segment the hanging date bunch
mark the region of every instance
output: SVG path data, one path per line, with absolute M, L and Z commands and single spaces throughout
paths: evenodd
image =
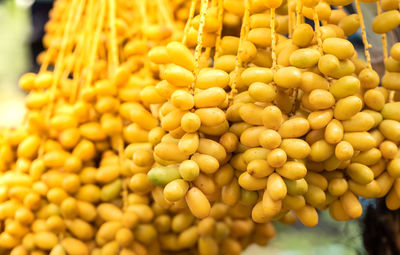
M 197 13 L 193 7 L 188 19 L 181 43 L 175 42 L 152 49 L 149 53 L 150 60 L 160 66 L 160 81 L 153 90 L 159 93 L 151 98 L 164 97 L 164 102 L 148 101 L 159 105 L 158 118 L 165 133 L 153 150 L 155 164 L 148 173 L 149 180 L 155 185 L 162 186 L 165 199 L 173 204 L 184 199 L 192 214 L 199 218 L 209 217 L 213 203 L 222 202 L 258 224 L 273 220 L 292 221 L 294 214 L 304 225 L 315 226 L 318 222 L 318 210 L 328 209 L 334 219 L 342 221 L 360 217 L 362 213 L 359 197 L 369 198 L 386 197 L 387 206 L 392 209 L 399 209 L 398 182 L 399 161 L 398 157 L 399 127 L 398 81 L 395 77 L 395 57 L 387 58 L 385 33 L 399 26 L 398 5 L 392 11 L 379 14 L 373 21 L 372 31 L 382 34 L 386 64 L 394 71 L 385 73 L 381 83 L 378 73 L 372 69 L 364 22 L 359 1 L 354 2 L 357 13 L 347 16 L 342 7 L 353 2 L 330 1 L 245 1 L 233 0 L 215 4 L 203 0 Z M 345 38 L 360 29 L 364 41 L 366 61 L 360 59 L 353 45 Z M 240 35 L 229 24 L 237 16 L 241 21 Z M 394 44 L 390 54 L 395 56 L 398 45 Z M 305 23 L 306 19 L 314 22 L 314 27 Z M 192 35 L 197 35 L 197 44 L 193 42 Z M 377 8 L 381 11 L 381 4 L 376 2 Z
M 239 254 L 241 250 L 252 242 L 264 245 L 275 233 L 271 224 L 255 224 L 249 219 L 229 215 L 229 207 L 223 203 L 215 204 L 211 216 L 201 221 L 191 214 L 185 203 L 178 203 L 172 206 L 164 198 L 161 188 L 155 186 L 147 179 L 147 173 L 153 165 L 152 148 L 164 133 L 156 117 L 157 105 L 150 104 L 148 100 L 162 100 L 153 97 L 159 68 L 147 59 L 148 50 L 181 38 L 185 23 L 178 19 L 191 8 L 183 3 L 141 1 L 130 3 L 123 1 L 75 1 L 57 1 L 50 15 L 51 19 L 46 26 L 44 41 L 46 49 L 38 58 L 42 68 L 38 74 L 28 73 L 21 77 L 19 86 L 30 92 L 26 99 L 27 114 L 23 126 L 13 129 L 3 129 L 1 133 L 0 216 L 0 254 L 126 254 L 163 254 L 176 252 L 210 254 L 218 253 Z

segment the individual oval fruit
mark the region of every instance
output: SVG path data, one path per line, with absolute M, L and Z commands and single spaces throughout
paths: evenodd
M 68 255 L 76 255 L 80 254 L 83 255 L 87 255 L 89 254 L 89 250 L 86 244 L 83 242 L 77 239 L 69 237 L 65 237 L 61 242 L 62 245 L 66 251 Z
M 379 84 L 380 80 L 379 76 L 377 72 L 370 68 L 363 68 L 359 73 L 358 78 L 360 82 L 362 88 L 367 89 L 371 89 L 377 87 Z
M 256 159 L 251 161 L 250 161 L 248 165 L 247 164 L 247 169 L 246 169 L 249 174 L 255 177 L 260 178 L 268 176 L 272 173 L 273 173 L 274 169 L 270 166 L 269 165 L 267 161 L 262 159 Z
M 302 178 L 306 176 L 307 171 L 306 167 L 301 162 L 293 161 L 288 161 L 281 167 L 276 169 L 276 172 L 282 176 L 288 179 L 293 180 L 297 180 Z
M 345 120 L 349 119 L 357 113 L 362 109 L 362 101 L 359 97 L 355 96 L 350 96 L 341 99 L 337 101 L 334 110 L 334 117 L 339 120 Z
M 261 102 L 270 102 L 274 100 L 276 96 L 276 88 L 272 85 L 260 82 L 256 82 L 251 84 L 248 90 L 250 95 L 254 101 Z
M 299 117 L 294 117 L 282 123 L 282 124 L 278 131 L 282 138 L 295 138 L 300 137 L 304 135 L 309 131 L 310 127 L 309 123 L 308 122 L 305 118 Z
M 400 73 L 396 72 L 386 72 L 382 78 L 382 86 L 388 89 L 395 90 L 400 90 Z
M 296 215 L 299 219 L 305 226 L 312 227 L 316 226 L 318 223 L 318 214 L 315 208 L 311 206 L 307 205 L 302 208 L 296 211 Z
M 328 20 L 331 14 L 331 10 L 330 6 L 327 2 L 323 2 L 319 1 L 321 2 L 313 2 L 313 4 L 308 4 L 306 5 L 311 6 L 315 5 L 314 8 L 309 8 L 311 7 L 304 6 L 302 11 L 304 16 L 308 18 L 309 19 L 313 19 L 314 12 L 316 12 L 316 13 L 321 20 Z
M 258 190 L 264 189 L 266 187 L 267 183 L 267 178 L 258 178 L 254 177 L 247 172 L 243 172 L 239 177 L 238 182 L 241 187 L 247 190 L 253 191 Z
M 175 90 L 171 95 L 170 100 L 171 98 L 171 103 L 176 107 L 182 110 L 188 110 L 194 107 L 194 99 L 192 95 L 188 92 L 184 90 Z
M 241 40 L 237 37 L 231 36 L 225 36 L 221 38 L 221 49 L 224 54 L 224 55 L 231 54 L 236 55 L 239 45 L 239 40 Z
M 359 91 L 360 87 L 360 81 L 356 78 L 352 76 L 345 76 L 341 78 L 340 78 L 329 87 L 329 91 L 336 97 L 334 98 L 342 98 L 356 94 Z
M 216 107 L 220 106 L 225 100 L 226 98 L 226 92 L 221 88 L 217 87 L 213 87 L 208 89 L 195 93 L 194 98 L 194 103 L 197 108 Z
M 313 72 L 303 72 L 302 75 L 302 79 L 300 87 L 304 92 L 310 92 L 315 89 L 319 89 L 328 90 L 329 88 L 329 84 L 328 80 L 321 76 Z
M 330 92 L 320 89 L 316 89 L 312 91 L 311 92 L 308 97 L 309 104 L 315 109 L 320 110 L 326 109 L 332 107 L 335 103 L 335 99 Z
M 56 246 L 58 242 L 58 238 L 54 233 L 50 232 L 38 232 L 40 233 L 36 233 L 34 237 L 35 243 L 39 248 L 46 250 L 50 250 L 55 246 Z
M 392 30 L 400 25 L 400 14 L 398 10 L 393 10 L 389 11 L 386 11 L 375 17 L 372 23 L 372 30 L 376 33 L 381 34 L 386 33 Z
M 350 58 L 354 55 L 355 51 L 354 46 L 348 40 L 339 38 L 328 38 L 323 41 L 323 42 L 322 46 L 323 50 L 326 54 L 330 54 L 335 55 L 338 59 L 342 60 Z
M 267 187 L 267 189 L 266 189 L 272 199 L 276 201 L 281 200 L 286 196 L 287 192 L 287 188 L 285 183 L 280 175 L 276 173 L 272 173 L 268 178 Z
M 373 110 L 379 111 L 386 106 L 385 105 L 385 96 L 379 90 L 375 89 L 370 89 L 364 93 L 364 101 L 367 106 Z
M 390 54 L 393 59 L 397 61 L 400 61 L 400 43 L 395 43 L 392 47 L 390 51 Z
M 330 183 L 329 184 L 328 189 L 329 193 L 335 196 L 340 196 L 344 194 L 347 190 L 348 188 L 348 182 L 343 178 L 334 178 L 328 182 Z
M 387 11 L 391 10 L 398 9 L 398 3 L 396 1 L 390 0 L 383 0 L 381 4 L 382 4 L 382 8 Z
M 300 86 L 301 82 L 301 72 L 298 68 L 294 67 L 290 66 L 292 67 L 285 67 L 281 68 L 277 71 L 276 72 L 274 76 L 274 80 L 277 85 L 283 88 L 295 88 Z
M 180 66 L 172 64 L 171 64 L 169 65 L 168 65 L 164 72 L 164 77 L 167 81 L 175 86 L 180 87 L 188 87 L 193 83 L 194 79 L 192 72 Z
M 299 49 L 295 51 L 290 55 L 290 59 L 289 60 L 290 64 L 298 68 L 305 68 L 312 67 L 317 64 L 319 59 L 321 55 L 319 51 L 315 49 L 307 48 L 302 48 L 304 49 Z
M 334 146 L 328 143 L 324 140 L 319 140 L 311 145 L 310 157 L 313 161 L 317 162 L 321 162 L 326 160 L 331 157 L 334 153 Z
M 351 191 L 347 191 L 340 199 L 341 204 L 344 210 L 344 211 L 349 217 L 354 219 L 360 217 L 362 213 L 362 207 L 358 199 Z
M 164 191 L 164 196 L 168 201 L 173 202 L 179 201 L 181 199 L 185 196 L 189 186 L 187 182 L 181 179 L 177 179 L 175 180 L 170 182 L 165 186 Z
M 270 28 L 262 27 L 264 28 L 254 28 L 249 31 L 247 39 L 254 44 L 259 47 L 267 47 L 271 45 L 271 33 Z
M 262 67 L 251 67 L 247 68 L 241 73 L 240 80 L 245 86 L 249 86 L 253 83 L 256 82 L 260 82 L 267 83 L 267 84 L 272 81 L 273 77 L 273 73 L 271 69 Z
M 330 109 L 327 110 L 315 111 L 309 114 L 307 119 L 310 125 L 310 128 L 316 130 L 321 129 L 327 126 L 330 121 L 332 120 L 333 116 L 333 111 Z
M 323 54 L 325 55 L 321 56 L 318 62 L 318 70 L 322 73 L 330 76 L 340 68 L 340 64 L 339 60 L 335 55 L 331 54 Z
M 177 168 L 173 167 L 153 167 L 147 174 L 148 178 L 153 184 L 158 185 L 165 185 L 174 180 L 180 178 L 179 170 Z
M 343 126 L 345 132 L 358 132 L 367 131 L 373 127 L 375 123 L 375 121 L 373 117 L 369 114 L 364 112 L 359 112 L 349 119 L 342 122 Z
M 188 155 L 186 155 L 179 150 L 179 148 L 178 144 L 174 143 L 160 142 L 154 149 L 154 154 L 158 157 L 164 160 L 169 161 L 175 162 L 180 162 L 188 158 Z
M 305 158 L 310 154 L 311 150 L 310 145 L 309 147 L 308 143 L 301 139 L 283 139 L 280 148 L 284 150 L 289 157 L 296 159 L 301 159 Z
M 384 119 L 389 119 L 393 120 L 400 121 L 400 102 L 389 102 L 391 103 L 386 103 L 383 107 L 381 111 L 381 113 Z
M 277 148 L 280 144 L 281 142 L 281 138 L 279 134 L 279 133 L 274 130 L 270 129 L 267 129 L 262 132 L 261 132 L 258 141 L 259 139 L 259 144 L 263 147 L 267 149 L 273 149 Z
M 400 62 L 396 60 L 391 56 L 387 58 L 384 63 L 385 65 L 385 69 L 389 72 L 400 72 Z
M 273 106 L 269 106 L 265 107 L 262 113 L 262 122 L 265 127 L 270 129 L 277 130 L 278 130 L 280 126 L 283 119 L 282 113 L 280 109 L 276 106 L 272 105 Z
M 190 71 L 194 71 L 194 57 L 190 50 L 183 44 L 179 42 L 174 41 L 167 44 L 166 48 L 169 59 L 175 64 L 181 66 Z
M 235 64 L 236 56 L 234 55 L 224 55 L 222 56 L 221 56 L 216 59 L 215 58 L 214 66 L 216 69 L 220 69 L 224 71 L 229 73 L 235 69 Z
M 374 175 L 371 169 L 368 167 L 362 164 L 358 163 L 353 163 L 349 165 L 346 170 L 347 174 L 355 181 L 361 184 L 367 184 L 371 182 L 374 178 Z
M 374 147 L 376 143 L 375 139 L 370 133 L 366 132 L 350 132 L 344 134 L 343 140 L 349 142 L 355 150 L 358 150 L 363 151 L 368 150 Z
M 302 195 L 306 193 L 308 189 L 308 185 L 307 181 L 303 178 L 301 178 L 297 180 L 284 179 L 286 186 L 287 186 L 288 194 L 295 196 L 300 195 Z
M 256 127 L 252 127 L 247 129 L 241 134 L 240 141 L 242 144 L 248 147 L 257 147 L 260 145 L 259 140 L 260 135 L 265 129 L 265 127 L 263 126 L 260 126 Z
M 192 214 L 196 217 L 202 219 L 208 216 L 209 216 L 211 208 L 210 204 L 207 198 L 202 191 L 195 187 L 192 187 L 187 193 L 185 198 L 189 208 Z
M 254 125 L 262 125 L 263 123 L 264 108 L 255 104 L 251 103 L 246 103 L 241 106 L 239 110 L 239 114 L 243 121 L 244 121 L 249 124 Z
M 270 15 L 265 13 L 255 13 L 257 14 L 252 14 L 250 17 L 250 26 L 251 28 L 264 27 L 269 27 L 270 25 Z
M 192 160 L 198 164 L 200 170 L 205 173 L 210 174 L 211 174 L 217 171 L 218 170 L 220 165 L 219 164 L 218 160 L 212 156 L 205 154 L 196 153 L 191 157 L 191 161 Z
M 349 36 L 357 32 L 360 26 L 360 23 L 359 18 L 357 14 L 351 14 L 353 15 L 349 15 L 340 20 L 339 24 L 338 24 L 339 26 L 344 32 L 346 36 Z
M 203 89 L 207 89 L 213 87 L 217 87 L 224 88 L 229 84 L 229 80 L 230 80 L 229 76 L 225 71 L 216 69 L 206 68 L 207 69 L 202 69 L 199 73 L 196 80 L 196 88 Z
M 388 139 L 396 143 L 400 141 L 400 123 L 399 121 L 391 120 L 384 120 L 380 123 L 379 128 L 379 129 L 384 136 Z
M 314 37 L 314 31 L 312 27 L 308 24 L 304 23 L 297 26 L 296 26 L 293 32 L 292 38 L 294 44 L 300 47 L 307 47 L 311 42 Z
M 148 56 L 150 60 L 151 61 L 158 64 L 165 64 L 169 63 L 169 59 L 168 53 L 166 47 L 162 46 L 157 46 L 155 47 L 154 47 L 149 51 Z
M 212 108 L 201 108 L 196 110 L 195 113 L 200 119 L 201 120 L 201 124 L 205 126 L 216 126 L 222 124 L 226 119 L 225 113 L 220 108 L 214 107 Z

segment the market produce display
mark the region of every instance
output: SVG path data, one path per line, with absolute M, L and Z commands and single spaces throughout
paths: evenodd
M 46 49 L 38 58 L 41 68 L 38 74 L 29 73 L 22 76 L 18 85 L 29 92 L 26 98 L 27 113 L 23 126 L 0 130 L 0 254 L 109 255 L 197 254 L 202 255 L 239 254 L 250 244 L 266 245 L 275 234 L 274 221 L 290 224 L 297 220 L 309 227 L 318 225 L 318 210 L 329 210 L 332 219 L 343 221 L 358 218 L 363 214 L 360 198 L 385 198 L 388 209 L 395 210 L 400 208 L 400 56 L 400 43 L 396 43 L 388 52 L 385 34 L 400 25 L 398 0 L 364 1 L 376 6 L 378 13 L 372 24 L 373 33 L 381 34 L 386 71 L 381 80 L 372 67 L 365 27 L 359 0 L 225 0 L 157 0 L 153 1 L 95 0 L 57 0 L 51 12 L 43 43 Z M 360 59 L 352 43 L 345 38 L 360 30 L 362 35 L 366 62 Z M 357 13 L 348 16 L 342 6 L 354 3 Z

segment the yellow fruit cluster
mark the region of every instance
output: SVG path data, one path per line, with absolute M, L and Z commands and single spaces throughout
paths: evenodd
M 75 255 L 96 254 L 107 255 L 112 254 L 133 255 L 190 253 L 199 254 L 238 254 L 253 241 L 264 246 L 276 233 L 271 223 L 257 224 L 222 203 L 214 203 L 209 217 L 200 221 L 193 216 L 182 201 L 173 205 L 165 199 L 161 187 L 156 187 L 147 179 L 147 173 L 154 163 L 152 148 L 164 134 L 154 114 L 158 107 L 147 102 L 154 97 L 154 86 L 157 82 L 158 68 L 145 57 L 149 49 L 180 37 L 185 23 L 172 16 L 181 12 L 187 13 L 189 8 L 184 1 L 129 2 L 125 1 L 83 1 L 79 0 L 67 1 L 60 0 L 56 2 L 50 14 L 51 19 L 46 26 L 47 33 L 44 39 L 46 51 L 40 55 L 38 61 L 43 65 L 39 74 L 28 73 L 21 77 L 19 86 L 29 92 L 26 101 L 28 111 L 24 125 L 14 129 L 3 129 L 1 133 L 0 162 L 0 254 L 24 255 L 28 254 Z
M 31 255 L 111 255 L 196 254 L 203 255 L 238 254 L 250 244 L 266 245 L 275 234 L 271 220 L 292 223 L 298 218 L 306 227 L 318 224 L 318 210 L 328 209 L 334 219 L 342 221 L 360 217 L 362 213 L 359 197 L 370 198 L 385 197 L 388 209 L 400 209 L 400 158 L 398 150 L 400 139 L 400 64 L 400 43 L 393 45 L 388 58 L 385 33 L 399 26 L 400 20 L 397 0 L 376 2 L 379 14 L 373 21 L 372 30 L 382 35 L 386 72 L 381 81 L 371 65 L 365 29 L 359 1 L 354 1 L 358 13 L 348 16 L 341 7 L 354 2 L 350 0 L 205 0 L 195 1 L 172 0 L 136 1 L 114 0 L 57 0 L 50 15 L 43 41 L 46 49 L 38 58 L 41 68 L 38 74 L 28 73 L 21 77 L 19 86 L 30 92 L 25 101 L 28 110 L 23 127 L 3 129 L 0 135 L 0 254 Z M 345 37 L 355 33 L 361 27 L 367 61 L 360 60 L 353 46 Z M 306 23 L 306 19 L 314 21 L 314 28 Z
M 278 219 L 292 212 L 307 226 L 315 226 L 318 222 L 318 210 L 329 209 L 332 217 L 338 221 L 361 217 L 362 209 L 358 197 L 373 198 L 386 196 L 387 206 L 392 209 L 399 208 L 397 187 L 399 128 L 397 92 L 400 88 L 396 83 L 395 73 L 386 73 L 380 86 L 380 77 L 371 67 L 362 14 L 356 0 L 357 14 L 347 16 L 343 9 L 331 9 L 331 5 L 343 6 L 353 2 L 297 1 L 238 1 L 224 1 L 224 12 L 232 13 L 242 19 L 240 38 L 235 32 L 225 31 L 226 25 L 213 8 L 202 2 L 199 15 L 188 19 L 196 29 L 199 16 L 198 34 L 203 34 L 195 48 L 184 40 L 180 43 L 174 42 L 149 50 L 150 60 L 160 66 L 160 81 L 153 90 L 158 93 L 151 98 L 149 104 L 159 104 L 158 119 L 165 134 L 153 148 L 155 164 L 147 175 L 152 184 L 164 186 L 164 198 L 172 203 L 184 199 L 193 215 L 205 219 L 210 213 L 213 203 L 220 201 L 232 207 L 246 205 L 246 216 L 260 223 Z M 396 6 L 391 17 L 387 11 L 376 17 L 371 27 L 375 33 L 385 33 L 399 25 L 396 17 L 399 13 Z M 354 46 L 345 38 L 361 28 L 365 46 L 366 62 L 358 58 Z M 217 31 L 223 25 L 221 40 L 210 40 L 209 32 Z M 305 18 L 315 21 L 315 29 L 304 22 Z M 386 62 L 394 65 L 395 57 L 390 57 Z M 391 55 L 396 55 L 397 44 L 392 48 Z

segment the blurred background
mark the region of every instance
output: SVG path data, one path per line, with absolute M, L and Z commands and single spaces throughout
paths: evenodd
M 25 110 L 23 101 L 25 94 L 17 85 L 18 79 L 23 73 L 37 70 L 34 57 L 41 49 L 41 38 L 48 11 L 51 7 L 53 1 L 13 0 L 0 0 L 0 126 L 15 126 L 22 123 Z M 362 219 L 345 223 L 332 221 L 327 211 L 320 215 L 320 224 L 314 228 L 305 228 L 299 223 L 291 227 L 276 223 L 277 237 L 266 247 L 251 246 L 243 255 L 250 255 L 270 254 L 281 255 L 300 255 L 304 254 L 311 255 L 347 255 L 366 254 L 362 240 Z M 360 40 L 356 37 L 352 39 L 359 47 L 360 52 L 362 52 L 362 45 L 355 42 Z

